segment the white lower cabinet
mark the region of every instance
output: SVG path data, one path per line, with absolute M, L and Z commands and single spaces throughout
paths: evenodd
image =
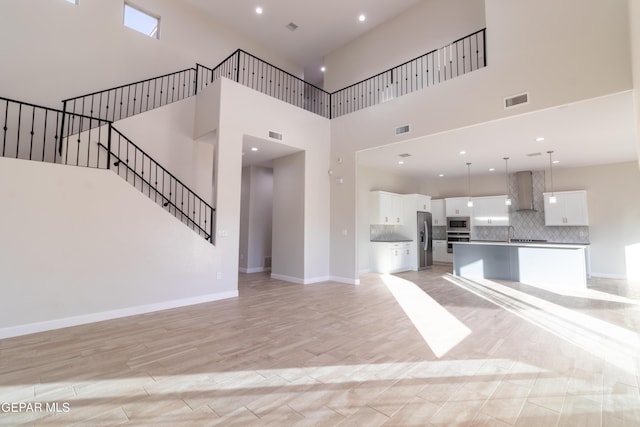
M 443 263 L 453 263 L 453 254 L 447 252 L 447 240 L 433 240 L 432 244 L 433 246 L 433 261 Z
M 370 263 L 372 271 L 384 274 L 410 270 L 413 255 L 412 242 L 370 242 Z

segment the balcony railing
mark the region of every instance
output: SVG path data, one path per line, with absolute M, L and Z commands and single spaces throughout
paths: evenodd
M 199 90 L 222 76 L 237 82 L 243 85 L 280 100 L 328 118 L 330 117 L 330 94 L 322 89 L 307 82 L 281 69 L 242 50 L 238 49 L 213 69 L 197 64 L 198 86 Z
M 220 77 L 225 77 L 258 91 L 327 118 L 334 118 L 385 102 L 390 100 L 446 81 L 479 69 L 486 66 L 486 30 L 482 29 L 442 47 L 429 52 L 395 67 L 342 89 L 329 93 L 287 72 L 240 49 L 229 56 L 213 69 L 197 64 L 196 70 L 198 91 Z
M 337 91 L 331 94 L 331 119 L 388 101 L 395 98 L 429 87 L 482 68 L 486 66 L 486 30 L 482 29 L 447 45 L 427 53 L 386 71 Z

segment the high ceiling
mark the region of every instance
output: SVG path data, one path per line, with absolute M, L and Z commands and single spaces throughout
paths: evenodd
M 423 0 L 324 0 L 320 1 L 298 0 L 184 0 L 241 34 L 286 58 L 305 70 L 305 79 L 312 83 L 316 80 L 325 55 L 351 41 L 378 25 L 398 15 Z M 285 27 L 291 22 L 299 27 L 293 32 Z M 360 13 L 367 17 L 363 23 L 358 20 Z M 259 6 L 263 9 L 263 13 L 259 15 L 254 11 Z
M 554 150 L 553 157 L 560 162 L 555 167 L 572 167 L 638 160 L 631 91 L 556 108 L 525 114 L 480 125 L 415 139 L 359 153 L 359 164 L 423 178 L 437 178 L 440 173 L 450 177 L 467 175 L 466 162 L 470 162 L 473 175 L 504 171 L 504 157 L 509 157 L 509 170 L 539 170 L 549 166 L 548 150 Z M 312 75 L 319 70 L 325 55 L 424 0 L 325 0 L 318 2 L 299 0 L 238 0 L 223 2 L 219 0 L 185 0 L 246 37 L 276 52 L 305 70 L 305 78 L 315 84 L 320 77 Z M 266 140 L 245 140 L 244 164 L 262 164 L 266 161 L 289 153 L 284 145 Z M 299 27 L 293 32 L 285 28 L 291 21 Z M 366 14 L 365 22 L 357 21 L 360 14 Z M 255 11 L 258 5 L 264 12 L 259 16 Z M 401 159 L 398 154 L 408 153 L 412 156 Z M 251 147 L 257 147 L 259 152 L 250 152 Z M 544 141 L 536 142 L 537 137 L 545 137 Z M 405 160 L 403 165 L 398 165 L 398 160 Z
M 428 136 L 361 152 L 358 156 L 359 164 L 373 168 L 393 171 L 399 174 L 425 178 L 438 178 L 441 173 L 446 177 L 467 176 L 466 162 L 471 162 L 471 174 L 505 173 L 505 157 L 509 157 L 508 164 L 510 171 L 529 170 L 541 170 L 549 167 L 549 156 L 546 151 L 553 151 L 552 158 L 558 162 L 554 167 L 577 167 L 637 160 L 632 92 L 628 91 L 568 105 L 530 113 Z M 411 157 L 398 157 L 406 153 Z

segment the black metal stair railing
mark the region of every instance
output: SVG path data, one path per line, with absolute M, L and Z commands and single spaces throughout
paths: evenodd
M 0 97 L 1 148 L 0 153 L 3 157 L 97 168 L 105 168 L 108 164 L 108 154 L 99 151 L 95 142 L 104 141 L 108 146 L 110 122 L 82 115 L 62 111 L 6 98 Z
M 197 64 L 198 90 L 200 90 L 220 77 L 223 76 L 267 95 L 327 118 L 330 118 L 330 94 L 322 89 L 242 50 L 238 49 L 213 69 Z
M 196 92 L 196 68 L 189 68 L 180 71 L 88 94 L 63 100 L 63 111 L 92 117 L 113 122 L 138 114 L 193 96 Z
M 337 91 L 331 94 L 331 117 L 334 118 L 366 108 L 443 82 L 484 67 L 487 63 L 486 48 L 486 29 L 482 29 L 455 41 L 443 47 L 434 50 L 376 75 Z
M 121 133 L 108 121 L 0 97 L 0 153 L 2 157 L 112 170 L 164 208 L 201 236 L 212 243 L 215 218 L 215 209 Z
M 213 226 L 215 219 L 215 209 L 171 173 L 119 131 L 112 126 L 111 150 L 104 144 L 98 143 L 99 147 L 110 155 L 111 160 L 110 169 L 116 172 L 117 174 L 184 223 L 190 228 L 201 236 L 213 243 Z

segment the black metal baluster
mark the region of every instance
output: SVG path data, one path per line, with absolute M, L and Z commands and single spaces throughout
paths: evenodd
M 171 102 L 174 102 L 175 98 L 175 74 L 173 74 L 172 79 L 172 83 L 171 98 Z M 169 103 L 169 101 L 166 102 Z
M 45 162 L 45 151 L 46 145 L 47 129 L 48 113 L 49 109 L 44 109 L 44 125 L 43 129 L 42 150 L 42 156 L 41 161 Z
M 16 147 L 16 151 L 15 158 L 18 158 L 20 142 L 21 125 L 22 111 L 22 105 L 21 103 L 19 104 L 18 115 L 17 138 Z
M 5 99 L 5 113 L 3 129 L 4 134 L 3 135 L 3 142 L 2 155 L 4 158 L 6 151 L 6 144 L 8 125 L 7 127 L 8 119 L 9 101 Z
M 30 137 L 29 160 L 32 160 L 33 142 L 34 136 L 35 116 L 35 107 L 31 107 L 32 109 L 32 116 L 31 120 L 32 122 L 31 124 Z

